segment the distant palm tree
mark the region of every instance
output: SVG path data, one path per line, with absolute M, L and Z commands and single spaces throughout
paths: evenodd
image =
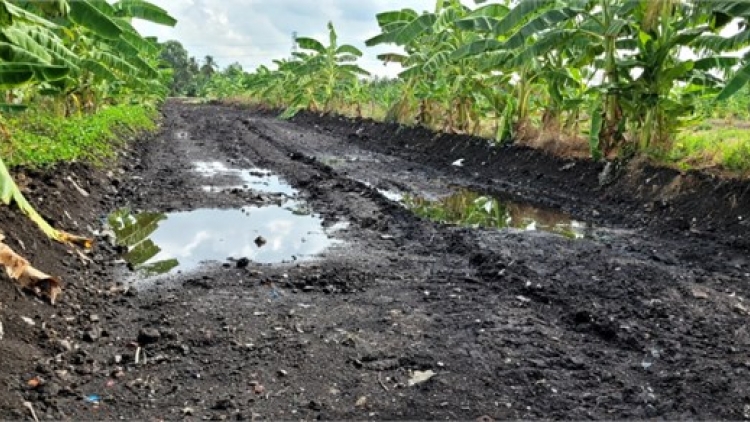
M 215 73 L 218 66 L 214 59 L 211 55 L 206 55 L 204 59 L 204 63 L 200 69 L 201 74 L 209 78 Z

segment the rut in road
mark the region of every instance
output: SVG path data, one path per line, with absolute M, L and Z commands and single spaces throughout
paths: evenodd
M 122 205 L 137 211 L 167 212 L 276 206 L 290 196 L 242 188 L 206 189 L 205 176 L 196 171 L 196 162 L 218 162 L 235 169 L 266 169 L 298 191 L 291 198 L 312 210 L 325 228 L 344 227 L 328 234 L 337 241 L 315 258 L 263 266 L 250 260 L 245 267 L 226 260 L 148 282 L 136 281 L 141 293 L 118 304 L 118 317 L 107 322 L 110 339 L 140 339 L 146 358 L 135 362 L 125 340 L 83 347 L 92 370 L 79 378 L 78 391 L 103 391 L 104 397 L 95 414 L 98 418 L 170 418 L 367 419 L 584 418 L 739 418 L 747 412 L 749 368 L 744 352 L 750 339 L 747 330 L 747 279 L 742 269 L 726 264 L 734 252 L 718 250 L 715 263 L 682 259 L 689 246 L 674 240 L 653 238 L 644 230 L 613 230 L 597 240 L 573 240 L 550 233 L 448 226 L 422 219 L 382 194 L 376 187 L 438 196 L 478 182 L 444 169 L 360 148 L 348 138 L 335 136 L 244 110 L 217 106 L 170 103 L 165 108 L 164 131 L 157 140 L 142 143 L 132 172 L 120 190 Z M 92 417 L 91 404 L 67 397 L 57 404 L 73 417 Z M 241 237 L 243 225 L 233 228 Z

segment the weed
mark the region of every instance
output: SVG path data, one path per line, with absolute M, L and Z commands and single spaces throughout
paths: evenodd
M 717 166 L 728 170 L 740 172 L 750 170 L 750 133 L 747 129 L 735 127 L 721 127 L 711 126 L 707 129 L 703 129 L 706 125 L 702 125 L 695 130 L 686 130 L 679 133 L 670 149 L 659 158 L 665 161 L 677 164 L 681 168 Z
M 0 155 L 10 167 L 19 166 L 43 167 L 65 161 L 84 161 L 100 164 L 105 160 L 114 156 L 115 147 L 122 144 L 125 138 L 140 132 L 155 129 L 154 112 L 138 105 L 121 105 L 107 108 L 91 115 L 80 115 L 64 117 L 48 112 L 37 110 L 31 110 L 25 113 L 6 118 L 5 125 L 7 130 L 0 144 Z

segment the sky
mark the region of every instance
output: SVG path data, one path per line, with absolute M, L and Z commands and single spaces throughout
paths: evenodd
M 410 8 L 420 12 L 434 9 L 435 0 L 222 0 L 150 0 L 166 10 L 179 21 L 173 29 L 141 21 L 135 22 L 136 27 L 144 36 L 157 36 L 161 42 L 172 39 L 181 42 L 191 55 L 201 60 L 207 55 L 212 55 L 221 68 L 238 61 L 246 71 L 251 71 L 262 64 L 271 65 L 273 59 L 289 57 L 292 49 L 292 34 L 295 30 L 300 37 L 309 36 L 327 42 L 327 22 L 332 21 L 337 31 L 340 43 L 353 44 L 365 52 L 359 64 L 376 76 L 395 76 L 400 70 L 397 64 L 383 65 L 375 56 L 380 53 L 399 50 L 391 45 L 365 49 L 364 41 L 380 32 L 375 17 L 378 12 Z

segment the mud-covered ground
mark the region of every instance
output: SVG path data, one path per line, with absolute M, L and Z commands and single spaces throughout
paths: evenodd
M 287 123 L 265 113 L 213 105 L 188 105 L 172 102 L 164 107 L 163 131 L 156 137 L 134 141 L 117 168 L 99 170 L 76 164 L 22 176 L 27 196 L 62 229 L 97 237 L 97 248 L 84 258 L 41 238 L 24 218 L 4 207 L 0 215 L 9 243 L 44 270 L 62 275 L 67 284 L 59 304 L 53 307 L 0 282 L 0 419 L 32 418 L 30 407 L 40 419 L 420 419 L 599 418 L 741 419 L 750 417 L 749 288 L 747 183 L 633 164 L 614 172 L 617 177 L 600 187 L 601 164 L 559 159 L 521 147 L 490 148 L 484 140 L 433 134 L 422 130 L 301 114 Z M 148 280 L 130 271 L 111 242 L 105 215 L 121 207 L 146 213 L 251 207 L 248 224 L 262 217 L 277 225 L 284 223 L 258 211 L 285 201 L 280 194 L 231 187 L 239 182 L 196 172 L 196 162 L 218 162 L 235 169 L 262 168 L 274 172 L 298 191 L 293 198 L 322 220 L 322 229 L 336 241 L 316 259 L 269 265 L 231 255 L 197 269 Z M 593 235 L 577 240 L 542 231 L 456 227 L 420 218 L 384 195 L 389 191 L 430 196 L 444 195 L 465 186 L 506 199 L 564 213 L 589 224 Z M 220 221 L 207 220 L 204 227 L 185 229 L 200 244 L 199 232 Z M 236 238 L 247 237 L 248 226 L 235 224 Z M 286 246 L 272 242 L 253 251 Z

